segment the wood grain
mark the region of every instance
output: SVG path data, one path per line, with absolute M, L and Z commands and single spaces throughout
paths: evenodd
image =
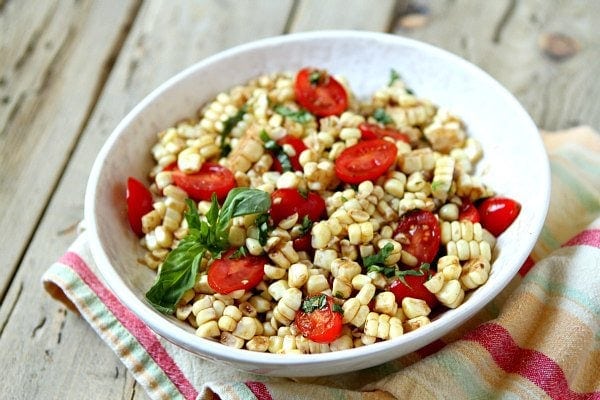
M 4 237 L 11 240 L 0 240 L 0 253 L 3 259 L 0 268 L 0 298 L 2 298 L 41 215 L 105 81 L 106 73 L 121 45 L 124 32 L 136 7 L 135 1 L 125 1 L 111 5 L 105 2 L 55 1 L 20 1 L 4 4 L 0 13 L 2 32 L 0 36 L 0 128 L 0 158 L 2 165 L 0 176 L 0 218 Z
M 42 292 L 39 281 L 41 274 L 65 251 L 77 234 L 72 227 L 82 218 L 84 192 L 88 174 L 92 163 L 101 146 L 118 122 L 141 98 L 167 78 L 192 63 L 225 48 L 254 39 L 283 32 L 292 1 L 262 2 L 256 4 L 217 1 L 189 1 L 173 4 L 169 1 L 144 3 L 104 88 L 87 125 L 28 248 L 0 311 L 0 349 L 23 349 L 22 351 L 0 351 L 0 364 L 16 366 L 4 372 L 0 379 L 6 398 L 63 398 L 78 399 L 94 397 L 111 399 L 116 398 L 146 398 L 144 391 L 138 387 L 114 354 L 97 336 L 83 319 L 66 311 Z M 71 87 L 71 95 L 77 91 Z
M 470 0 L 429 2 L 409 1 L 405 13 L 417 12 L 426 18 L 426 24 L 412 29 L 403 28 L 403 14 L 396 22 L 394 29 L 396 34 L 422 40 L 453 52 L 481 67 L 501 83 L 518 98 L 540 128 L 548 130 L 558 130 L 581 124 L 588 124 L 598 129 L 600 125 L 600 102 L 591 100 L 600 96 L 600 81 L 596 78 L 600 69 L 600 40 L 596 27 L 600 17 L 600 2 L 588 1 L 554 1 L 551 6 L 543 0 L 506 0 L 486 3 Z M 539 45 L 540 38 L 547 33 L 560 33 L 574 39 L 580 46 L 579 51 L 569 57 L 558 60 L 549 57 Z

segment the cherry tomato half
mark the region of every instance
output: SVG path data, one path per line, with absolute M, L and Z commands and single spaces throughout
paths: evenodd
M 288 135 L 280 139 L 275 142 L 281 146 L 285 144 L 291 145 L 294 149 L 295 155 L 289 157 L 291 165 L 294 171 L 302 171 L 303 169 L 299 161 L 299 157 L 302 152 L 308 148 L 300 138 Z M 283 172 L 282 166 L 278 159 L 274 157 L 273 160 L 273 169 L 278 172 Z
M 497 237 L 502 233 L 512 224 L 519 214 L 521 209 L 521 204 L 512 199 L 501 197 L 493 197 L 485 200 L 479 205 L 478 209 L 481 220 L 481 225 L 495 236 Z
M 295 319 L 295 323 L 302 335 L 315 342 L 320 343 L 330 343 L 339 337 L 341 333 L 343 324 L 342 321 L 343 317 L 340 312 L 333 311 L 333 298 L 328 295 L 325 308 L 315 310 L 309 313 L 307 313 L 301 310 L 296 313 Z
M 325 211 L 325 201 L 317 194 L 313 192 L 308 192 L 305 198 L 297 189 L 288 188 L 275 190 L 271 195 L 271 204 L 270 215 L 276 225 L 282 220 L 291 215 L 298 212 L 298 221 L 300 221 L 306 216 L 313 222 L 320 220 Z
M 172 175 L 175 185 L 181 188 L 187 193 L 189 197 L 197 201 L 203 200 L 210 201 L 213 193 L 216 193 L 218 199 L 221 203 L 225 199 L 230 190 L 236 186 L 236 182 L 233 173 L 228 169 L 218 164 L 208 162 L 203 164 L 201 168 L 198 172 L 191 174 L 187 174 L 174 167 L 172 170 Z
M 249 255 L 235 259 L 229 258 L 235 251 L 232 249 L 222 254 L 220 259 L 215 259 L 208 269 L 208 283 L 211 288 L 217 292 L 223 294 L 227 294 L 239 289 L 249 290 L 255 287 L 262 281 L 264 274 L 264 265 L 268 263 L 267 259 L 263 257 Z
M 408 136 L 395 129 L 391 128 L 385 128 L 380 126 L 376 124 L 366 123 L 361 123 L 358 127 L 361 132 L 361 138 L 364 140 L 383 139 L 384 137 L 388 137 L 392 138 L 397 141 L 399 140 L 409 144 L 410 140 Z
M 294 87 L 296 100 L 301 106 L 313 114 L 319 117 L 324 117 L 334 115 L 339 115 L 347 109 L 348 103 L 348 97 L 344 87 L 324 70 L 320 70 L 312 68 L 303 68 L 297 74 Z
M 308 252 L 312 250 L 311 241 L 311 235 L 308 233 L 304 235 L 297 238 L 293 240 L 293 244 L 294 250 L 299 251 L 303 251 Z
M 352 184 L 358 184 L 367 180 L 374 180 L 385 173 L 396 161 L 397 153 L 397 149 L 395 145 L 389 141 L 378 139 L 363 141 L 345 149 L 335 161 L 335 167 L 336 175 L 344 182 Z
M 132 230 L 139 236 L 143 236 L 142 223 L 142 217 L 149 212 L 153 210 L 153 202 L 152 195 L 149 190 L 145 187 L 143 183 L 132 177 L 129 177 L 127 181 L 126 199 L 128 219 Z
M 400 219 L 398 226 L 394 232 L 394 236 L 401 244 L 403 249 L 418 259 L 418 263 L 429 263 L 433 261 L 437 254 L 440 246 L 441 235 L 439 223 L 435 215 L 428 211 L 424 210 L 415 210 L 403 215 Z
M 410 297 L 424 300 L 430 308 L 433 308 L 438 302 L 436 297 L 423 285 L 432 274 L 430 271 L 421 276 L 414 276 L 410 275 L 404 276 L 405 283 L 399 279 L 392 281 L 389 287 L 389 291 L 393 293 L 396 299 L 397 304 L 401 307 L 402 301 L 405 297 Z
M 467 198 L 462 198 L 462 204 L 459 208 L 459 218 L 458 216 L 459 221 L 466 220 L 471 221 L 469 222 L 475 223 L 480 222 L 480 218 L 479 213 L 475 205 Z

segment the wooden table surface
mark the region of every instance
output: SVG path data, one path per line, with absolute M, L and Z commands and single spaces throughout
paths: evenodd
M 188 65 L 227 48 L 259 38 L 294 32 L 321 29 L 349 29 L 381 31 L 418 39 L 449 50 L 478 65 L 507 87 L 521 102 L 541 129 L 556 130 L 584 123 L 600 129 L 600 37 L 600 2 L 593 0 L 504 0 L 500 1 L 456 0 L 432 1 L 290 0 L 228 1 L 221 0 L 173 1 L 0 0 L 0 220 L 2 229 L 0 273 L 0 332 L 1 398 L 20 399 L 147 398 L 118 359 L 83 320 L 49 298 L 42 289 L 39 278 L 76 237 L 76 226 L 83 216 L 84 189 L 91 166 L 100 147 L 121 118 L 153 88 Z

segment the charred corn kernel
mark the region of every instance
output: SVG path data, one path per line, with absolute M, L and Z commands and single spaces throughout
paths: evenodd
M 468 242 L 469 247 L 469 251 L 470 255 L 469 258 L 472 259 L 478 257 L 480 254 L 480 243 L 474 240 Z
M 376 290 L 375 286 L 371 283 L 365 283 L 356 295 L 355 298 L 359 301 L 361 305 L 368 305 L 375 295 Z
M 196 315 L 196 322 L 198 326 L 200 326 L 205 323 L 209 321 L 216 321 L 219 317 L 215 309 L 211 307 L 212 308 L 207 308 L 199 311 Z
M 185 304 L 187 305 L 177 307 L 176 312 L 176 318 L 179 320 L 184 321 L 191 315 L 192 311 L 192 305 L 190 304 Z
M 175 210 L 180 213 L 184 212 L 186 208 L 186 206 L 185 202 L 171 197 L 167 197 L 164 202 L 167 208 L 171 208 Z
M 277 267 L 281 269 L 286 270 L 290 267 L 291 263 L 290 262 L 280 250 L 276 250 L 276 251 L 269 253 L 268 256 L 276 265 Z
M 457 205 L 453 203 L 446 203 L 440 208 L 439 213 L 440 218 L 446 221 L 456 221 L 458 218 L 459 213 L 459 209 Z
M 298 213 L 295 213 L 280 221 L 278 225 L 279 228 L 287 230 L 291 229 L 298 221 Z
M 229 294 L 225 294 L 215 293 L 213 296 L 215 300 L 213 301 L 219 300 L 226 304 L 227 305 L 233 305 L 234 303 L 234 293 L 238 292 L 237 291 L 233 291 L 235 292 L 230 292 Z
M 402 322 L 402 320 L 396 317 L 391 317 L 389 321 L 389 339 L 392 339 L 396 337 L 401 336 L 404 332 Z
M 326 290 L 330 289 L 329 284 L 326 277 L 322 274 L 318 274 L 314 275 L 310 275 L 306 284 L 306 290 L 308 295 L 310 296 L 321 293 Z
M 248 299 L 249 303 L 253 306 L 257 313 L 263 313 L 271 309 L 271 302 L 266 299 L 260 296 L 253 296 Z
M 406 317 L 410 319 L 421 316 L 428 316 L 432 310 L 430 308 L 424 300 L 409 297 L 405 297 L 402 301 L 402 310 Z
M 212 306 L 216 313 L 219 318 L 222 314 L 226 306 L 226 304 L 221 300 L 216 299 L 216 300 L 213 301 L 213 305 Z
M 373 271 L 367 273 L 367 277 L 371 278 L 371 282 L 379 289 L 384 289 L 387 285 L 387 280 L 385 276 L 379 272 Z
M 398 306 L 395 300 L 395 295 L 391 292 L 388 291 L 379 293 L 375 296 L 375 300 L 374 309 L 376 312 L 386 314 L 392 316 L 396 313 Z
M 348 349 L 353 348 L 353 340 L 352 336 L 348 335 L 342 335 L 330 343 L 329 344 L 329 348 L 331 351 L 335 351 Z
M 363 345 L 369 345 L 375 343 L 377 338 L 374 336 L 367 335 L 363 333 L 360 338 L 361 341 Z
M 342 239 L 339 243 L 342 257 L 343 257 L 350 260 L 356 260 L 358 257 L 358 250 L 356 245 L 351 244 L 349 240 L 345 239 Z
M 436 160 L 433 179 L 431 185 L 431 189 L 433 197 L 445 202 L 448 197 L 453 181 L 455 162 L 453 158 L 449 156 L 441 156 Z
M 187 197 L 188 197 L 186 192 L 182 189 L 176 186 L 172 185 L 169 185 L 163 189 L 163 194 L 167 197 L 182 202 L 184 202 Z
M 461 266 L 459 262 L 457 257 L 452 255 L 448 255 L 441 258 L 438 262 L 438 271 L 442 273 L 445 281 L 448 281 L 456 279 L 460 276 L 461 270 Z
M 195 294 L 194 290 L 193 289 L 189 289 L 183 294 L 179 302 L 179 305 L 184 305 L 188 303 L 194 298 Z
M 207 275 L 204 273 L 200 275 L 199 275 L 196 282 L 194 286 L 194 290 L 198 293 L 209 294 L 213 294 L 215 293 L 208 283 L 208 279 Z
M 233 320 L 237 322 L 241 319 L 243 315 L 241 310 L 237 307 L 233 305 L 227 305 L 223 310 L 222 315 L 225 316 L 232 318 Z
M 161 218 L 163 218 L 165 214 L 166 210 L 166 206 L 164 202 L 162 201 L 158 201 L 152 204 L 155 211 L 157 211 Z
M 269 342 L 268 349 L 267 349 L 270 353 L 277 354 L 283 353 L 283 344 L 284 338 L 280 336 L 277 336 L 273 335 L 269 337 Z
M 460 281 L 465 288 L 470 289 L 476 288 L 484 284 L 488 279 L 491 267 L 489 261 L 483 257 L 479 256 L 466 262 L 462 268 L 462 272 L 460 277 Z
M 355 222 L 360 223 L 368 221 L 370 218 L 370 214 L 362 210 L 357 210 L 353 209 L 348 212 L 348 214 Z
M 406 265 L 410 267 L 416 267 L 418 263 L 418 262 L 417 258 L 413 255 L 404 250 L 402 250 L 401 255 L 401 262 Z
M 407 178 L 406 185 L 406 190 L 413 192 L 418 192 L 423 191 L 427 183 L 424 177 L 422 172 L 419 171 L 411 173 Z
M 229 231 L 229 237 L 228 235 L 229 244 L 234 247 L 239 247 L 245 244 L 245 235 L 246 231 L 243 227 L 237 226 L 232 226 Z
M 211 337 L 219 337 L 221 333 L 218 326 L 217 321 L 211 320 L 203 324 L 199 324 L 196 330 L 196 334 L 197 336 L 206 338 Z
M 379 314 L 374 312 L 370 312 L 367 316 L 364 327 L 364 334 L 368 336 L 375 337 L 377 336 Z
M 370 244 L 368 245 L 363 245 L 359 246 L 359 252 L 362 259 L 363 257 L 363 259 L 374 254 L 375 252 L 374 246 Z
M 256 324 L 254 318 L 248 317 L 242 317 L 238 322 L 236 327 L 232 334 L 245 340 L 249 340 L 255 335 L 256 331 Z
M 155 210 L 153 210 L 143 216 L 141 220 L 142 224 L 142 230 L 144 233 L 148 233 L 158 226 L 162 222 L 162 218 L 159 212 Z
M 192 311 L 195 317 L 196 316 L 197 316 L 199 312 L 205 309 L 212 308 L 212 304 L 214 299 L 212 296 L 204 296 L 202 297 L 201 297 L 193 303 Z
M 324 249 L 327 245 L 331 239 L 332 235 L 331 236 L 331 231 L 328 226 L 326 222 L 322 221 L 313 226 L 311 233 L 311 244 L 313 248 L 318 249 Z
M 286 280 L 278 280 L 269 285 L 268 290 L 269 295 L 276 301 L 279 301 L 283 296 L 289 287 L 289 286 Z
M 162 226 L 164 226 L 166 230 L 174 231 L 179 228 L 179 226 L 182 220 L 182 214 L 176 210 L 172 208 L 168 207 L 165 212 L 165 216 L 163 220 Z
M 409 332 L 413 331 L 430 323 L 430 319 L 426 316 L 419 316 L 405 321 L 402 326 L 405 332 Z
M 152 253 L 146 253 L 143 260 L 144 264 L 150 268 L 150 269 L 157 270 L 161 263 L 162 262 L 155 257 L 154 257 Z
M 335 297 L 345 299 L 350 297 L 353 288 L 350 282 L 343 278 L 334 278 L 332 285 L 332 292 Z
M 239 303 L 238 308 L 241 312 L 243 316 L 256 317 L 257 315 L 257 311 L 252 304 L 247 301 L 243 301 Z
M 250 238 L 246 238 L 245 240 L 245 244 L 250 254 L 256 256 L 260 255 L 263 253 L 263 249 L 260 243 L 257 239 Z
M 288 273 L 288 285 L 291 287 L 299 288 L 306 284 L 308 280 L 308 268 L 305 264 L 299 263 L 295 263 L 290 266 Z
M 277 267 L 279 266 L 274 266 L 269 264 L 265 264 L 264 267 L 264 273 L 267 278 L 273 280 L 278 280 L 284 278 L 287 272 L 285 268 Z
M 236 329 L 237 324 L 237 320 L 227 315 L 222 315 L 218 320 L 218 326 L 221 331 L 227 332 L 231 332 Z
M 427 289 L 429 292 L 434 293 L 434 294 L 439 292 L 443 286 L 445 281 L 444 275 L 440 272 L 437 272 L 429 279 L 425 282 L 423 284 Z
M 316 250 L 315 253 L 313 263 L 315 267 L 319 267 L 327 270 L 331 270 L 331 263 L 339 256 L 335 250 L 327 249 L 324 250 Z
M 365 285 L 370 284 L 371 284 L 372 280 L 369 276 L 362 274 L 358 274 L 353 277 L 351 282 L 354 289 L 360 291 Z
M 158 246 L 165 248 L 170 247 L 173 241 L 173 235 L 171 231 L 166 229 L 164 226 L 159 226 L 155 228 L 154 232 L 156 240 Z
M 246 343 L 246 349 L 250 350 L 251 351 L 261 352 L 265 352 L 268 350 L 270 341 L 268 336 L 264 336 L 260 335 L 259 336 L 255 336 L 247 342 Z
M 233 335 L 228 331 L 224 331 L 226 332 L 221 332 L 220 339 L 220 343 L 226 345 L 226 346 L 235 348 L 240 349 L 244 346 L 244 340 Z
M 437 299 L 444 305 L 451 308 L 461 296 L 464 297 L 464 291 L 461 286 L 459 280 L 452 280 L 444 283 L 444 284 L 440 291 L 435 294 Z
M 348 226 L 348 235 L 350 243 L 356 245 L 363 243 L 367 243 L 371 241 L 374 235 L 373 230 L 373 226 L 371 222 L 364 222 L 360 223 L 354 223 Z
M 268 336 L 275 336 L 277 332 L 271 323 L 267 321 L 266 321 L 262 323 L 263 327 L 263 335 Z
M 380 239 L 377 243 L 378 249 L 383 249 L 387 245 L 391 244 L 393 247 L 392 251 L 389 254 L 384 261 L 384 264 L 388 266 L 394 265 L 400 261 L 402 253 L 402 247 L 400 243 L 392 239 Z
M 333 260 L 331 264 L 331 271 L 332 275 L 336 278 L 341 278 L 351 282 L 352 278 L 357 275 L 362 271 L 362 267 L 356 262 L 352 260 L 345 258 L 338 258 Z

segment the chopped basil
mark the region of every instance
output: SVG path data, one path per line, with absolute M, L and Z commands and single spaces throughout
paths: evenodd
M 302 306 L 302 311 L 306 313 L 310 313 L 316 310 L 323 309 L 327 306 L 327 297 L 324 293 L 320 295 L 316 295 L 308 298 L 303 301 Z
M 343 309 L 339 304 L 335 303 L 333 305 L 332 311 L 335 312 L 342 314 L 344 313 Z
M 303 218 L 301 225 L 300 231 L 302 236 L 308 233 L 311 229 L 313 225 L 313 222 L 306 214 Z
M 392 243 L 388 243 L 377 253 L 363 258 L 363 264 L 366 269 L 370 272 L 370 267 L 377 266 L 385 265 L 385 261 L 390 255 L 394 249 L 394 245 Z M 383 267 L 378 267 L 381 268 Z M 382 271 L 377 271 L 380 272 Z
M 401 79 L 401 77 L 399 73 L 394 69 L 392 68 L 390 71 L 390 76 L 388 86 L 392 86 L 395 82 Z
M 260 133 L 260 137 L 263 142 L 266 149 L 272 152 L 277 159 L 280 163 L 281 167 L 284 172 L 293 171 L 293 168 L 290 161 L 289 157 L 278 143 L 269 137 L 266 131 L 262 130 Z
M 277 105 L 279 106 L 275 106 L 274 111 L 279 114 L 283 116 L 287 117 L 295 121 L 303 124 L 314 120 L 313 115 L 307 111 L 302 109 L 297 111 L 291 109 L 281 105 Z
M 406 276 L 422 276 L 426 274 L 429 270 L 430 268 L 430 264 L 428 263 L 422 263 L 418 270 L 414 270 L 408 269 L 410 270 L 397 271 L 395 275 L 396 275 L 403 284 L 409 287 L 411 287 L 409 286 L 404 278 Z
M 373 118 L 378 122 L 384 125 L 392 124 L 394 121 L 390 115 L 386 113 L 385 109 L 381 108 L 378 108 L 374 110 L 373 114 Z
M 240 246 L 235 252 L 231 254 L 230 259 L 238 259 L 244 257 L 248 254 L 248 250 L 244 246 Z
M 308 78 L 311 85 L 318 85 L 322 77 L 322 75 L 321 71 L 317 70 L 312 70 L 314 71 L 311 71 Z
M 221 155 L 225 156 L 231 151 L 231 147 L 227 138 L 235 126 L 243 119 L 244 115 L 247 111 L 247 106 L 245 103 L 238 111 L 237 113 L 226 120 L 223 125 L 223 130 L 221 133 Z
M 229 248 L 228 236 L 229 232 L 229 225 L 232 218 L 249 214 L 266 213 L 270 207 L 271 201 L 268 193 L 256 189 L 242 188 L 234 188 L 229 193 L 221 209 L 214 193 L 211 206 L 206 215 L 206 221 L 201 220 L 195 205 L 190 199 L 186 200 L 189 209 L 185 215 L 189 231 L 188 235 L 181 240 L 178 246 L 169 253 L 161 268 L 153 285 L 146 294 L 147 300 L 158 310 L 163 313 L 172 314 L 183 294 L 194 286 L 200 263 L 207 251 L 215 258 L 219 258 L 222 252 Z M 240 258 L 243 250 L 238 250 Z

